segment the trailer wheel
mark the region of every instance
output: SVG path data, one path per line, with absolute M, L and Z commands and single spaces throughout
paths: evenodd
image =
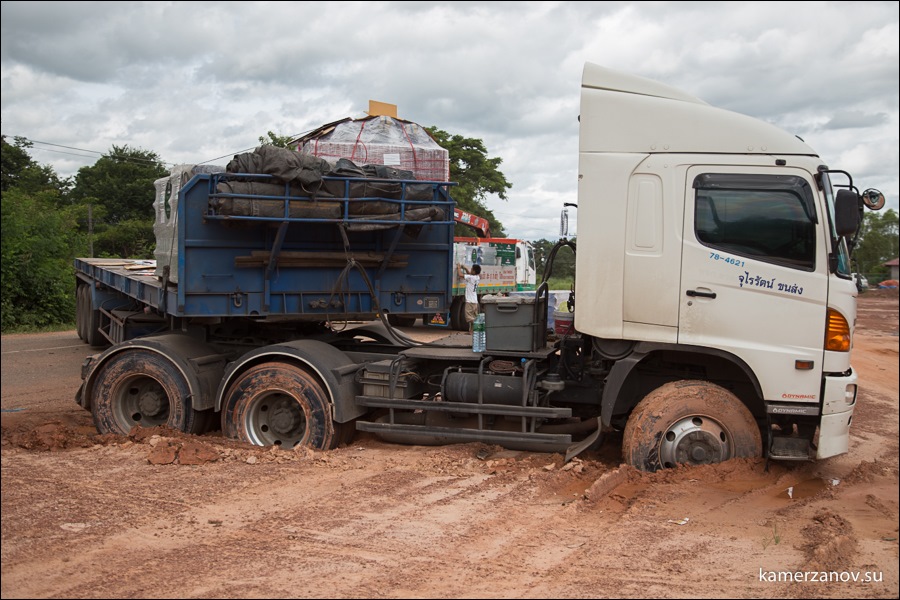
M 352 423 L 345 426 L 335 423 L 332 419 L 331 405 L 327 391 L 315 375 L 298 366 L 283 362 L 270 362 L 253 366 L 237 378 L 225 394 L 221 416 L 223 433 L 227 437 L 262 446 L 274 445 L 289 448 L 300 445 L 318 449 L 331 449 L 337 447 L 347 436 L 346 426 L 352 427 Z
M 101 332 L 102 319 L 101 310 L 93 308 L 91 297 L 90 289 L 85 285 L 85 300 L 84 304 L 85 316 L 85 340 L 91 347 L 101 347 L 108 346 L 108 342 Z
M 76 287 L 76 311 L 75 315 L 76 325 L 76 330 L 79 338 L 85 340 L 85 334 L 84 325 L 85 321 L 84 314 L 84 300 L 86 285 L 78 284 Z
M 388 314 L 387 317 L 389 324 L 395 327 L 409 327 L 414 326 L 416 320 L 415 316 L 392 314 Z
M 102 316 L 100 310 L 93 307 L 92 302 L 91 290 L 88 284 L 77 285 L 76 292 L 76 329 L 79 337 L 91 346 L 96 347 L 108 346 L 108 342 L 100 331 L 102 320 Z
M 92 386 L 91 408 L 96 429 L 102 434 L 108 433 L 126 435 L 136 426 L 143 427 L 166 426 L 179 431 L 192 434 L 204 433 L 210 423 L 211 410 L 197 411 L 192 408 L 189 386 L 184 377 L 175 365 L 158 353 L 139 348 L 125 350 L 113 356 L 100 369 Z
M 762 455 L 762 444 L 760 430 L 752 414 L 738 397 L 721 387 L 705 381 L 684 380 L 665 384 L 650 393 L 638 403 L 627 422 L 623 438 L 623 454 L 625 462 L 641 470 L 651 471 L 683 464 L 694 465 L 716 463 L 738 457 L 757 457 Z
M 453 330 L 458 331 L 464 331 L 468 330 L 468 325 L 465 319 L 465 300 L 463 296 L 455 296 L 452 301 L 450 309 L 450 325 Z

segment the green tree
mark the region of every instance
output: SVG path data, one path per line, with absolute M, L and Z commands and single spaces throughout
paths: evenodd
M 2 330 L 21 329 L 34 329 L 64 323 L 71 323 L 74 315 L 74 293 L 72 260 L 80 244 L 72 209 L 59 209 L 59 191 L 50 188 L 34 193 L 14 186 L 2 192 L 2 232 L 0 236 L 0 248 L 2 276 L 2 291 L 0 295 Z
M 556 254 L 552 268 L 551 278 L 549 282 L 550 289 L 569 289 L 574 281 L 575 273 L 575 256 L 569 247 L 561 248 Z M 544 239 L 531 242 L 535 250 L 537 276 L 539 281 L 543 277 L 549 256 L 556 242 Z M 574 243 L 576 239 L 570 240 Z
M 861 227 L 859 240 L 854 251 L 854 256 L 857 271 L 864 274 L 869 280 L 872 285 L 888 278 L 888 268 L 882 265 L 886 262 L 898 256 L 898 214 L 892 208 L 882 212 L 865 211 Z
M 152 224 L 154 213 L 153 203 L 155 196 L 154 181 L 166 175 L 168 171 L 155 152 L 136 149 L 130 149 L 127 145 L 122 147 L 113 146 L 110 152 L 99 159 L 94 165 L 80 168 L 76 176 L 72 196 L 77 202 L 84 203 L 91 198 L 104 208 L 108 224 L 113 225 L 129 220 L 140 219 L 148 220 Z
M 15 138 L 15 144 L 11 144 L 2 136 L 2 230 L 0 234 L 0 297 L 2 330 L 31 329 L 71 322 L 74 314 L 74 284 L 72 260 L 82 241 L 76 233 L 73 211 L 66 198 L 68 180 L 60 180 L 51 167 L 37 164 L 26 151 L 31 144 L 23 138 Z
M 267 136 L 261 136 L 258 138 L 260 145 L 270 144 L 282 148 L 289 148 L 292 140 L 295 136 L 280 136 L 271 131 L 267 131 Z
M 433 126 L 425 128 L 436 142 L 449 152 L 450 168 L 450 180 L 460 184 L 450 191 L 458 207 L 488 220 L 491 227 L 491 235 L 495 237 L 503 237 L 505 232 L 502 224 L 484 204 L 488 194 L 495 194 L 503 200 L 507 200 L 506 191 L 513 186 L 499 169 L 502 159 L 489 157 L 483 141 L 476 138 L 468 138 L 458 135 L 452 135 Z M 472 232 L 467 226 L 457 225 L 457 235 L 471 236 Z
M 107 257 L 150 259 L 154 258 L 155 244 L 155 234 L 153 228 L 153 221 L 145 219 L 129 219 L 111 227 L 106 227 L 97 232 L 93 239 L 94 251 L 95 255 Z
M 6 135 L 0 136 L 0 170 L 0 191 L 5 192 L 12 187 L 16 186 L 21 180 L 23 172 L 27 169 L 33 167 L 33 162 L 30 156 L 24 149 L 30 144 L 23 138 L 15 137 L 15 145 L 8 144 Z
M 70 185 L 69 180 L 60 180 L 51 167 L 38 165 L 25 150 L 32 147 L 32 143 L 23 137 L 14 137 L 14 144 L 7 143 L 7 136 L 3 135 L 0 139 L 0 161 L 2 165 L 0 169 L 0 189 L 3 193 L 14 186 L 24 191 L 33 193 L 49 189 L 54 189 L 60 192 L 58 202 L 65 200 L 65 193 Z
M 155 152 L 113 146 L 109 153 L 103 156 L 93 165 L 79 169 L 71 195 L 78 205 L 78 218 L 79 232 L 86 235 L 90 229 L 94 256 L 142 258 L 152 257 L 155 246 L 155 237 L 153 232 L 155 188 L 153 182 L 169 173 Z

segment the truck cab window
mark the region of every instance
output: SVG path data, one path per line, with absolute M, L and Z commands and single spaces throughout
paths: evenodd
M 814 270 L 816 251 L 816 219 L 809 187 L 804 180 L 792 176 L 784 177 L 710 174 L 698 177 L 693 184 L 696 190 L 695 209 L 695 232 L 698 240 L 705 245 L 729 253 L 804 270 Z

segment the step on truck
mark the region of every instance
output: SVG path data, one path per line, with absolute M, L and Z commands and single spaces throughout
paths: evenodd
M 172 224 L 159 234 L 156 267 L 135 261 L 76 260 L 79 335 L 89 343 L 109 346 L 85 361 L 77 403 L 92 412 L 98 431 L 125 434 L 133 427 L 164 425 L 194 434 L 220 426 L 223 435 L 253 444 L 333 448 L 363 430 L 390 442 L 420 444 L 483 442 L 518 449 L 565 453 L 567 459 L 619 431 L 624 461 L 644 470 L 723 461 L 735 457 L 765 457 L 769 460 L 808 460 L 846 453 L 857 394 L 857 375 L 850 363 L 857 291 L 851 276 L 850 258 L 864 207 L 880 209 L 885 199 L 877 190 L 859 191 L 849 173 L 829 167 L 803 140 L 767 123 L 718 108 L 663 84 L 587 64 L 582 77 L 579 129 L 577 245 L 563 236 L 548 257 L 543 278 L 532 296 L 485 301 L 486 349 L 474 353 L 469 335 L 457 332 L 430 343 L 418 342 L 389 326 L 389 314 L 445 311 L 452 301 L 452 183 L 387 179 L 284 177 L 297 169 L 249 170 L 249 161 L 217 174 L 186 167 L 163 182 L 160 216 Z M 557 253 L 575 251 L 574 327 L 559 336 L 547 333 L 547 285 Z M 378 318 L 363 326 L 349 321 Z

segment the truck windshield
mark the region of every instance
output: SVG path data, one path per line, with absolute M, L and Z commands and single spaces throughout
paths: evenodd
M 838 236 L 835 227 L 834 191 L 828 172 L 821 172 L 822 186 L 825 196 L 829 219 L 831 241 L 832 251 L 836 257 L 836 272 L 839 276 L 850 277 L 851 270 L 850 261 L 850 253 L 845 238 Z

